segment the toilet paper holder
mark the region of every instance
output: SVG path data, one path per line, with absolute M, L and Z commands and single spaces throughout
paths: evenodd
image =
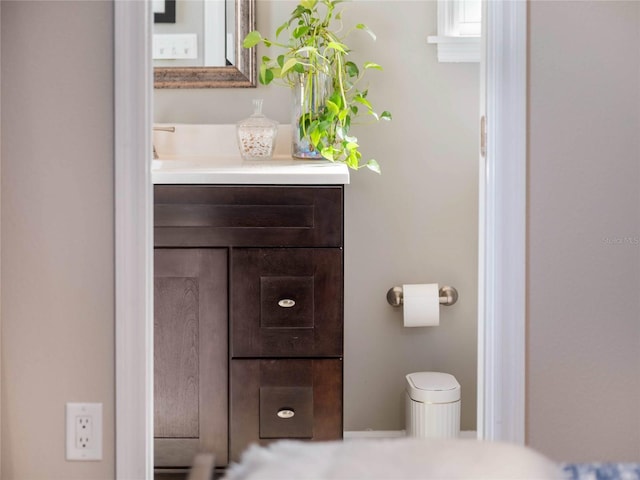
M 455 304 L 458 299 L 458 292 L 454 287 L 448 286 L 444 286 L 439 289 L 439 303 L 444 306 L 450 306 Z M 403 287 L 395 286 L 387 291 L 387 302 L 394 307 L 400 307 L 403 303 Z

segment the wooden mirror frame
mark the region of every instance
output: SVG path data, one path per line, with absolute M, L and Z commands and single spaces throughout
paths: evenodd
M 210 67 L 154 67 L 154 88 L 177 88 L 186 89 L 209 88 L 241 88 L 256 87 L 256 48 L 246 49 L 242 47 L 242 41 L 249 32 L 255 29 L 255 0 L 236 0 L 235 4 L 236 14 L 236 66 Z

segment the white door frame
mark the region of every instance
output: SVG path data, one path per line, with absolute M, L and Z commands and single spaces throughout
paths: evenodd
M 526 170 L 526 51 L 527 6 L 525 0 L 492 0 L 487 4 L 486 59 L 486 78 L 488 133 L 487 138 L 487 161 L 481 168 L 480 227 L 478 394 L 478 435 L 485 439 L 524 443 L 525 314 Z M 152 191 L 150 165 L 152 116 L 151 14 L 148 2 L 115 0 L 115 71 L 116 327 L 116 476 L 118 480 L 153 479 L 153 386 L 152 221 Z
M 121 480 L 153 479 L 153 365 L 152 240 L 152 191 L 151 176 L 152 140 L 152 102 L 151 1 L 116 0 L 114 4 L 115 50 L 114 68 L 115 96 L 115 280 L 116 422 L 116 479 Z
M 486 24 L 484 64 L 481 69 L 484 73 L 485 114 L 487 119 L 486 158 L 480 169 L 479 268 L 478 349 L 478 436 L 483 439 L 525 443 L 525 379 L 526 255 L 526 218 L 527 86 L 527 3 L 523 0 L 490 0 L 485 4 Z

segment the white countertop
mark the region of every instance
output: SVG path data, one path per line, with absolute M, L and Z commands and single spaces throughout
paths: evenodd
M 285 156 L 275 156 L 272 160 L 264 161 L 244 161 L 239 157 L 212 157 L 166 158 L 152 161 L 152 180 L 154 184 L 273 184 L 286 185 L 299 184 L 304 185 L 349 184 L 349 172 L 346 165 L 324 161 L 298 160 Z
M 235 125 L 175 125 L 176 129 L 175 133 L 165 132 L 154 132 L 154 142 L 160 158 L 152 161 L 152 183 L 157 184 L 239 184 L 308 185 L 349 184 L 349 169 L 343 163 L 335 163 L 324 160 L 303 160 L 293 159 L 288 152 L 290 145 L 290 126 L 280 125 L 275 155 L 271 160 L 255 161 L 244 161 L 239 154 L 235 138 Z

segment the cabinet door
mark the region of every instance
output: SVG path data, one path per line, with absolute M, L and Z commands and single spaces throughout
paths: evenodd
M 227 379 L 228 360 L 227 339 L 227 249 L 155 249 L 154 298 L 154 415 L 155 467 L 179 467 L 191 465 L 193 457 L 199 451 L 214 452 L 217 465 L 222 466 L 227 464 L 228 410 Z

